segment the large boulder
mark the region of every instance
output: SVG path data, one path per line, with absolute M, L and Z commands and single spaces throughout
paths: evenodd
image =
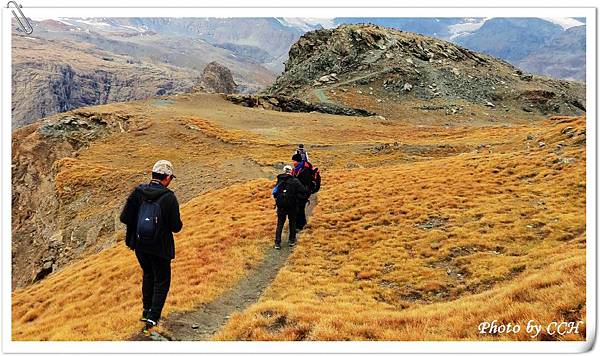
M 226 67 L 218 63 L 213 61 L 206 66 L 202 74 L 200 81 L 194 90 L 210 93 L 222 93 L 227 94 L 236 93 L 237 85 L 234 81 L 230 70 Z

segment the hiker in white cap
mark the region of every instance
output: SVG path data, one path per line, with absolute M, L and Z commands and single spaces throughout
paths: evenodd
M 134 250 L 139 263 L 143 271 L 142 294 L 143 309 L 141 319 L 145 324 L 143 329 L 144 333 L 158 324 L 170 286 L 171 272 L 171 261 L 175 256 L 175 248 L 173 234 L 181 231 L 182 227 L 178 202 L 174 192 L 167 188 L 175 177 L 172 163 L 166 160 L 158 160 L 152 168 L 152 178 L 149 184 L 142 184 L 135 188 L 128 198 L 120 217 L 120 221 L 127 225 L 125 243 L 130 249 Z

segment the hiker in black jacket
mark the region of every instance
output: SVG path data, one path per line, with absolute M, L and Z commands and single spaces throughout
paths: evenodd
M 296 230 L 302 230 L 307 222 L 305 209 L 310 197 L 313 184 L 312 165 L 308 162 L 304 161 L 298 152 L 291 157 L 294 163 L 294 168 L 292 173 L 300 182 L 304 186 L 306 193 L 304 198 L 298 200 L 297 216 L 296 221 Z
M 134 250 L 139 263 L 143 271 L 142 293 L 143 309 L 141 321 L 145 322 L 144 330 L 145 332 L 158 323 L 170 287 L 171 269 L 171 261 L 175 256 L 173 233 L 181 232 L 182 226 L 177 198 L 173 192 L 167 188 L 174 177 L 172 163 L 165 160 L 159 160 L 152 169 L 152 180 L 147 184 L 142 184 L 135 188 L 128 198 L 120 217 L 120 221 L 127 225 L 125 242 L 130 249 Z
M 277 225 L 275 237 L 275 249 L 279 250 L 281 247 L 281 235 L 287 217 L 289 223 L 289 234 L 288 243 L 291 248 L 296 244 L 296 228 L 295 224 L 297 213 L 298 201 L 304 199 L 306 195 L 306 190 L 299 180 L 292 175 L 292 167 L 288 165 L 283 168 L 283 173 L 277 176 L 277 182 L 272 192 L 276 202 L 277 212 Z

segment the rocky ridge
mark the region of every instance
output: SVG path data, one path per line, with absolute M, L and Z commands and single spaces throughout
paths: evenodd
M 530 75 L 501 60 L 440 40 L 412 33 L 389 29 L 374 25 L 343 25 L 335 29 L 324 29 L 306 33 L 291 48 L 284 72 L 271 87 L 266 90 L 267 94 L 288 95 L 309 98 L 317 91 L 334 88 L 346 90 L 353 88 L 361 89 L 356 93 L 364 95 L 379 95 L 380 99 L 393 98 L 400 101 L 413 100 L 427 101 L 437 99 L 451 102 L 461 100 L 477 105 L 498 110 L 513 109 L 545 115 L 552 114 L 578 115 L 585 111 L 585 84 Z

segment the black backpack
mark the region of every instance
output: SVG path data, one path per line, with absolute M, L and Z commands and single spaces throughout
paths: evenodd
M 169 193 L 165 193 L 155 200 L 143 199 L 142 203 L 139 209 L 136 231 L 137 246 L 149 248 L 154 248 L 159 247 L 162 242 L 160 239 L 161 234 L 160 233 L 161 227 L 164 223 L 162 217 L 162 210 L 160 204 L 161 200 Z
M 321 184 L 321 179 L 320 172 L 318 167 L 314 167 L 312 171 L 312 179 L 313 177 L 312 184 L 312 188 L 311 192 L 314 193 L 318 192 L 320 190 Z
M 275 195 L 275 200 L 277 208 L 282 209 L 288 209 L 294 206 L 294 198 L 292 193 L 289 188 L 288 180 L 293 178 L 290 177 L 282 180 L 276 187 Z

